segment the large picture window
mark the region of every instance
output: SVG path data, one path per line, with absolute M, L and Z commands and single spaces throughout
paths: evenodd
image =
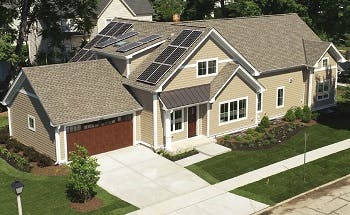
M 232 100 L 234 101 L 225 102 L 220 104 L 220 123 L 226 123 L 232 121 L 243 119 L 247 117 L 247 98 L 241 98 L 243 99 Z
M 329 80 L 326 80 L 322 82 L 318 82 L 317 85 L 317 100 L 324 100 L 329 98 L 330 82 Z
M 199 61 L 197 67 L 197 73 L 198 77 L 210 76 L 213 75 L 217 74 L 217 60 L 215 59 L 213 60 L 209 60 Z
M 181 131 L 183 128 L 183 109 L 179 110 L 174 110 L 171 114 L 171 129 L 172 133 L 174 131 Z
M 277 107 L 283 107 L 284 105 L 284 87 L 281 87 L 277 88 Z

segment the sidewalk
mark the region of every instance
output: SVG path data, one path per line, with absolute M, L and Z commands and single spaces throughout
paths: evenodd
M 209 212 L 221 211 L 221 214 L 247 214 L 251 214 L 268 206 L 252 200 L 247 204 L 248 198 L 245 202 L 243 197 L 234 196 L 234 194 L 230 195 L 229 191 L 248 184 L 258 181 L 262 179 L 298 166 L 303 165 L 304 154 L 296 156 L 270 165 L 244 174 L 198 190 L 150 206 L 134 212 L 133 214 L 197 214 L 201 213 L 208 214 L 213 214 Z M 350 139 L 333 144 L 306 153 L 306 162 L 310 162 L 315 160 L 350 148 Z M 242 201 L 232 201 L 232 207 L 228 208 L 224 208 L 220 207 L 220 204 L 215 204 L 215 199 L 219 197 L 222 199 L 232 199 L 238 198 Z

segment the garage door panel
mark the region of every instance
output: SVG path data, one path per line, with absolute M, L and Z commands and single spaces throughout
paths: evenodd
M 75 149 L 74 144 L 78 144 L 86 147 L 90 155 L 92 155 L 118 149 L 129 146 L 133 145 L 133 129 L 132 120 L 127 120 L 129 121 L 124 121 L 116 123 L 95 128 L 88 129 L 70 133 L 67 134 L 68 151 L 74 151 Z

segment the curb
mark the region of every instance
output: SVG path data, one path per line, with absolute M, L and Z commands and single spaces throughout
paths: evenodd
M 346 178 L 350 177 L 350 174 L 347 175 L 342 177 L 317 187 L 305 192 L 293 197 L 276 204 L 272 206 L 270 206 L 266 208 L 261 210 L 254 213 L 252 214 L 255 215 L 262 214 L 264 212 L 271 210 L 280 206 L 288 202 L 300 197 L 308 194 L 314 191 L 316 191 L 320 189 L 325 187 L 342 180 Z

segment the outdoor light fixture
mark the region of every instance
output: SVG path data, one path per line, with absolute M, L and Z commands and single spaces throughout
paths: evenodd
M 18 214 L 21 215 L 22 215 L 22 211 L 21 200 L 20 196 L 23 190 L 24 186 L 20 181 L 17 180 L 11 184 L 12 189 L 13 189 L 17 196 L 18 210 Z

